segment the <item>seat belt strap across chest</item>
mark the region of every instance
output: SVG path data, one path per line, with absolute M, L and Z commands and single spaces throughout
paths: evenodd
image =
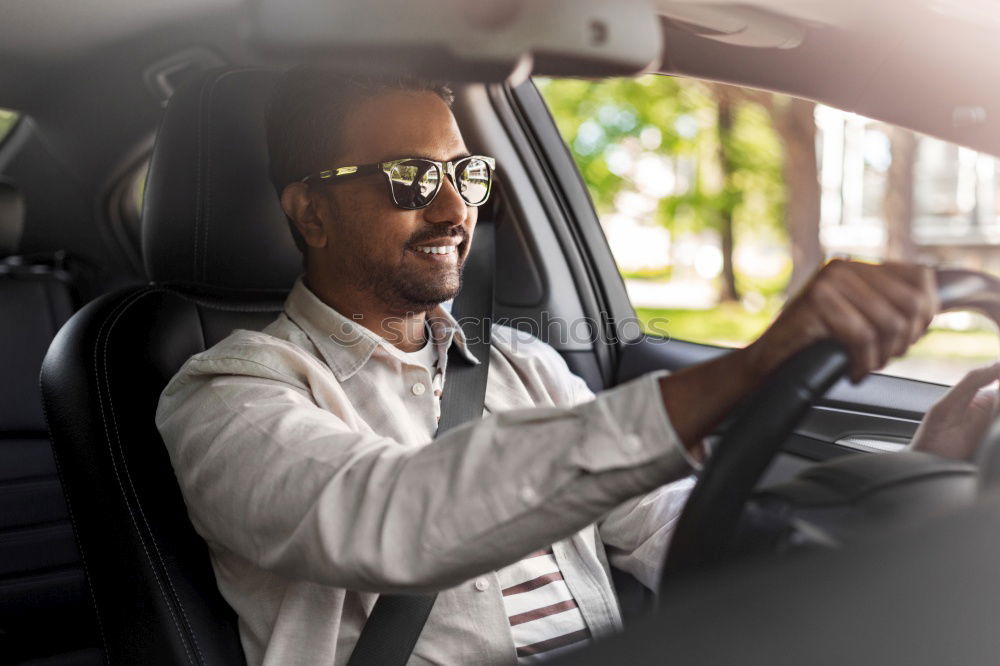
M 437 431 L 438 435 L 465 422 L 482 417 L 490 362 L 491 330 L 493 315 L 495 242 L 493 224 L 488 220 L 481 218 L 474 233 L 473 244 L 463 269 L 462 287 L 453 304 L 452 314 L 462 327 L 467 343 L 467 348 L 481 363 L 473 365 L 462 356 L 453 342 L 449 349 L 445 383 L 441 399 L 441 414 Z M 363 628 L 347 666 L 405 666 L 413 650 L 434 605 L 436 594 L 382 594 L 378 598 L 372 611 Z

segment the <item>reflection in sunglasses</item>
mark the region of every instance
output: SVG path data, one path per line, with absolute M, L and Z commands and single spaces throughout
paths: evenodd
M 325 170 L 314 175 L 303 178 L 301 182 L 308 182 L 313 178 L 325 181 L 335 179 L 340 180 L 371 175 L 381 172 L 387 176 L 393 201 L 397 206 L 407 209 L 423 208 L 431 203 L 440 191 L 444 173 L 452 180 L 462 199 L 470 206 L 481 206 L 489 196 L 495 163 L 492 157 L 470 156 L 450 162 L 438 162 L 423 158 L 408 158 L 372 164 L 344 166 Z

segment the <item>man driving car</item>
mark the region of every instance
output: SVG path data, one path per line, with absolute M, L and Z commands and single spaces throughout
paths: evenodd
M 267 118 L 271 177 L 306 263 L 278 318 L 261 332 L 237 330 L 216 346 L 191 358 L 163 391 L 156 417 L 194 525 L 209 545 L 218 586 L 238 615 L 242 643 L 249 664 L 346 663 L 379 593 L 441 591 L 413 653 L 411 663 L 510 664 L 548 658 L 621 628 L 620 612 L 608 571 L 609 561 L 655 590 L 671 529 L 704 454 L 702 441 L 734 406 L 790 355 L 819 339 L 834 338 L 849 348 L 854 381 L 882 366 L 921 336 L 937 309 L 933 274 L 927 267 L 835 261 L 822 268 L 756 343 L 715 360 L 674 374 L 653 373 L 594 396 L 550 346 L 501 326 L 494 330 L 483 419 L 435 436 L 449 363 L 478 363 L 444 304 L 456 295 L 481 206 L 490 196 L 495 160 L 469 153 L 450 108 L 452 94 L 441 84 L 404 78 L 353 78 L 306 66 L 286 72 L 274 90 Z M 958 417 L 974 407 L 985 414 L 996 404 L 975 391 L 996 377 L 995 366 L 972 374 L 950 394 L 950 402 L 923 425 L 916 445 L 954 455 L 966 455 L 979 423 Z M 962 437 L 941 436 L 961 427 Z

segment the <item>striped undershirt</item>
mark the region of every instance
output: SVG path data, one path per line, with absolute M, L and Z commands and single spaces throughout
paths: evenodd
M 590 638 L 590 633 L 576 602 L 564 580 L 551 548 L 529 554 L 521 560 L 497 572 L 516 650 L 519 664 L 537 663 L 575 649 Z
M 590 638 L 590 633 L 576 602 L 562 576 L 551 547 L 530 554 L 521 560 L 497 572 L 519 664 L 532 664 L 560 655 L 577 648 Z M 439 356 L 428 331 L 428 342 L 421 350 L 404 354 L 412 361 L 427 368 L 432 377 L 432 389 L 435 396 L 441 398 L 443 374 Z M 435 400 L 436 416 L 440 421 L 440 403 Z

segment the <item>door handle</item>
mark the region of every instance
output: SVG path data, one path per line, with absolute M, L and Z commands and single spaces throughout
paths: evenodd
M 906 438 L 897 437 L 886 435 L 875 435 L 862 434 L 858 435 L 852 435 L 841 438 L 835 441 L 837 445 L 861 452 L 872 453 L 885 453 L 896 452 L 902 450 L 908 446 L 910 440 Z

